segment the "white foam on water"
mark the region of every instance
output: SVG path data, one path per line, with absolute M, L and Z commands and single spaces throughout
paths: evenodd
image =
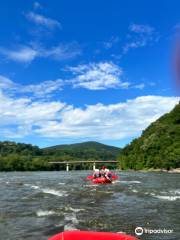
M 28 184 L 25 184 L 23 185 L 31 188 L 34 189 L 39 189 L 40 187 L 36 185 Z
M 32 188 L 30 189 L 35 189 L 35 190 L 39 189 L 38 190 L 43 192 L 44 193 L 53 195 L 61 197 L 66 196 L 68 196 L 67 192 L 63 191 L 59 191 L 54 189 L 46 188 L 40 188 L 40 186 L 29 184 L 25 184 L 23 185 Z
M 132 192 L 137 193 L 139 192 L 135 189 L 132 189 Z
M 34 189 L 40 189 L 40 187 L 35 185 L 32 185 L 31 188 Z
M 36 213 L 37 216 L 40 217 L 48 216 L 56 214 L 55 213 L 55 212 L 51 210 L 47 211 L 49 210 L 38 210 Z
M 65 219 L 66 221 L 70 221 L 74 224 L 78 224 L 79 222 L 75 213 L 66 213 L 65 215 Z
M 59 185 L 65 185 L 65 183 L 61 182 L 59 183 L 57 184 Z
M 31 186 L 31 184 L 24 184 L 24 186 Z
M 61 197 L 66 196 L 68 196 L 67 192 L 63 191 L 60 191 L 62 192 L 52 189 L 47 188 L 43 188 L 40 190 L 44 193 L 53 195 Z
M 65 224 L 64 229 L 65 230 L 75 230 L 77 229 L 76 226 L 79 222 L 77 218 L 76 213 L 72 212 L 74 213 L 65 213 L 65 219 L 63 220 L 67 221 L 67 224 Z
M 124 183 L 127 184 L 131 183 L 140 184 L 142 182 L 138 181 L 120 181 L 120 183 Z
M 88 185 L 83 185 L 86 187 L 91 187 L 89 188 L 93 187 L 91 188 L 96 188 L 101 185 L 99 184 L 100 185 L 90 184 Z
M 117 184 L 121 182 L 120 180 L 116 180 L 111 182 L 113 183 L 111 184 Z
M 180 194 L 179 190 L 172 190 L 170 191 L 162 191 L 158 193 L 160 194 L 156 194 L 152 192 L 151 193 L 149 192 L 145 192 L 146 195 L 149 195 L 155 198 L 157 198 L 161 200 L 174 201 L 178 200 L 179 198 L 180 200 L 180 195 L 176 195 L 179 194 Z
M 76 213 L 81 211 L 85 211 L 85 209 L 78 209 L 70 207 L 65 207 L 66 212 L 67 211 L 71 211 Z
M 170 196 L 156 195 L 152 195 L 155 197 L 159 199 L 171 201 L 175 201 L 179 199 L 180 199 L 180 196 Z
M 78 230 L 74 225 L 70 224 L 66 224 L 64 227 L 64 231 L 77 230 Z
M 176 195 L 180 195 L 180 190 L 178 189 L 174 190 L 171 190 L 170 192 Z
M 96 189 L 91 189 L 90 192 L 94 192 L 98 190 Z

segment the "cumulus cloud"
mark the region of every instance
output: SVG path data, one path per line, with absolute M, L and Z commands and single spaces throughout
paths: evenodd
M 10 79 L 4 76 L 0 75 L 0 90 L 3 90 L 10 95 L 23 94 L 30 94 L 30 96 L 42 98 L 45 97 L 51 97 L 56 92 L 64 89 L 65 86 L 68 86 L 72 88 L 83 88 L 94 91 L 98 90 L 115 89 L 127 89 L 132 88 L 141 90 L 145 87 L 145 83 L 134 84 L 124 80 L 124 73 L 121 67 L 111 62 L 100 62 L 96 63 L 91 63 L 82 65 L 78 65 L 74 67 L 66 67 L 65 69 L 71 77 L 63 79 L 59 78 L 54 80 L 49 80 L 43 81 L 39 83 L 26 85 L 20 84 L 14 82 Z
M 177 98 L 164 97 L 150 96 L 144 96 L 122 103 L 107 105 L 99 104 L 88 106 L 84 109 L 71 107 L 67 110 L 63 111 L 61 115 L 61 121 L 50 121 L 44 126 L 36 130 L 37 133 L 47 137 L 54 137 L 63 136 L 67 138 L 85 138 L 101 140 L 113 140 L 124 139 L 128 137 L 133 137 L 137 135 L 152 122 L 154 121 L 163 114 L 167 112 L 178 102 Z
M 128 82 L 123 82 L 121 79 L 123 72 L 121 68 L 111 62 L 100 62 L 98 63 L 92 63 L 85 65 L 79 65 L 76 67 L 69 67 L 68 70 L 70 70 L 75 76 L 71 81 L 71 82 L 75 88 L 78 87 L 84 88 L 92 90 L 97 90 L 111 88 L 128 88 L 129 84 Z
M 58 21 L 44 16 L 33 12 L 28 12 L 30 13 L 26 14 L 27 19 L 32 22 L 38 25 L 46 27 L 50 29 L 59 28 L 61 28 L 62 27 L 60 22 L 58 22 Z
M 134 137 L 140 134 L 143 129 L 162 115 L 163 114 L 169 112 L 180 99 L 176 97 L 148 96 L 144 96 L 122 102 L 115 104 L 105 105 L 101 103 L 80 108 L 57 101 L 45 101 L 33 100 L 29 98 L 15 98 L 7 96 L 1 92 L 0 95 L 0 116 L 1 114 L 0 123 L 0 135 L 4 137 L 22 137 L 32 135 L 50 138 L 83 139 L 106 140 L 117 140 L 124 139 L 128 137 Z
M 123 47 L 123 52 L 124 54 L 128 52 L 130 49 L 134 49 L 144 47 L 148 45 L 152 44 L 158 41 L 159 39 L 159 35 L 155 29 L 155 28 L 152 27 L 148 25 L 136 24 L 132 23 L 129 27 L 128 41 L 127 42 Z
M 33 133 L 33 128 L 37 127 L 46 122 L 54 118 L 58 119 L 57 113 L 66 105 L 59 102 L 35 102 L 28 98 L 20 98 L 18 99 L 9 97 L 0 92 L 0 116 L 1 114 L 0 123 L 0 135 L 6 137 L 21 137 L 29 135 Z

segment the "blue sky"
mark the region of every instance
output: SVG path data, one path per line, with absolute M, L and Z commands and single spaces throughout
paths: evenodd
M 173 51 L 175 34 L 180 27 L 179 1 L 108 1 L 98 0 L 84 1 L 80 0 L 74 1 L 63 0 L 29 1 L 22 0 L 16 1 L 1 1 L 0 18 L 0 27 L 1 31 L 0 46 L 0 140 L 10 140 L 35 144 L 43 147 L 56 144 L 80 142 L 89 140 L 93 140 L 112 145 L 123 146 L 141 134 L 142 130 L 163 114 L 170 111 L 179 100 L 173 74 Z

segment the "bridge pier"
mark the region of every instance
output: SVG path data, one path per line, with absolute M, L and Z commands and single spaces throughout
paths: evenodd
M 94 161 L 93 163 L 93 168 L 94 172 L 96 168 L 96 163 Z
M 69 163 L 67 163 L 66 166 L 66 170 L 68 173 L 69 169 Z

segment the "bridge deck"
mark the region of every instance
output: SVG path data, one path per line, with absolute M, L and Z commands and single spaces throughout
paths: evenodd
M 85 161 L 85 160 L 83 161 L 69 161 L 55 162 L 49 162 L 49 164 L 66 164 L 66 171 L 69 171 L 69 166 L 70 164 L 83 163 L 93 163 L 93 170 L 97 169 L 96 168 L 96 163 L 117 163 L 117 161 L 97 161 L 89 160 Z
M 48 162 L 51 164 L 66 164 L 81 163 L 117 163 L 117 161 L 91 161 L 93 160 L 89 161 L 90 160 L 86 161 L 69 161 L 55 162 Z

